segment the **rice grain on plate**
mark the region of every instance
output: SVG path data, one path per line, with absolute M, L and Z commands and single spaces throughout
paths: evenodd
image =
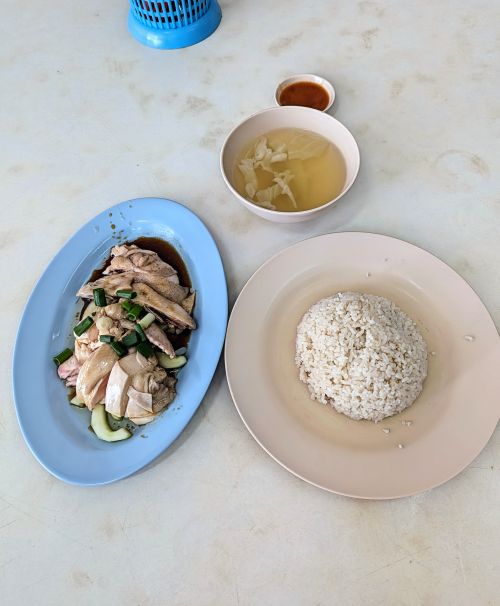
M 402 411 L 412 404 L 420 393 L 427 374 L 427 346 L 415 323 L 391 301 L 383 297 L 353 292 L 342 292 L 318 301 L 306 313 L 297 328 L 295 363 L 299 369 L 300 380 L 307 384 L 311 397 L 324 404 L 329 404 L 339 412 L 357 420 L 364 419 L 377 421 Z

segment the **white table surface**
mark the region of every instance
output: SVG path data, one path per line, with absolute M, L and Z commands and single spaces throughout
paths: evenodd
M 126 31 L 126 1 L 2 1 L 0 23 L 1 216 L 0 227 L 2 333 L 0 379 L 0 596 L 1 604 L 161 606 L 388 605 L 499 605 L 500 437 L 498 430 L 480 456 L 457 478 L 423 495 L 391 502 L 356 501 L 323 492 L 288 474 L 265 454 L 246 431 L 231 402 L 222 364 L 200 409 L 176 445 L 146 469 L 125 481 L 93 489 L 68 486 L 48 475 L 29 453 L 18 428 L 11 397 L 11 351 L 23 306 L 36 278 L 57 250 L 81 224 L 113 203 L 139 196 L 165 196 L 182 202 L 198 213 L 215 235 L 224 260 L 232 302 L 253 271 L 269 256 L 300 239 L 333 231 L 364 230 L 401 237 L 438 255 L 472 284 L 500 326 L 500 206 L 498 37 L 500 16 L 495 0 L 464 1 L 223 1 L 223 23 L 212 37 L 200 45 L 179 51 L 153 51 L 135 42 Z M 338 96 L 333 113 L 355 134 L 363 157 L 360 174 L 350 193 L 322 219 L 286 227 L 262 221 L 242 208 L 226 189 L 219 172 L 218 154 L 226 132 L 248 114 L 271 105 L 276 81 L 293 72 L 317 72 L 334 80 Z

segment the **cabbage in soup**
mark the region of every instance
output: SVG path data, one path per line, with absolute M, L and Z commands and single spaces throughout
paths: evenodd
M 243 148 L 237 159 L 233 176 L 233 183 L 238 193 L 255 204 L 271 210 L 294 212 L 316 208 L 334 199 L 341 193 L 346 181 L 346 166 L 345 161 L 339 149 L 323 136 L 313 132 L 294 128 L 285 128 L 271 131 L 253 140 Z

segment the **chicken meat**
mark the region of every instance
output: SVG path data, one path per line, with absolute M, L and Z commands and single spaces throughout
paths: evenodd
M 125 245 L 116 246 L 112 248 L 111 253 L 112 258 L 109 265 L 103 273 L 106 275 L 113 274 L 117 272 L 126 272 L 130 271 L 138 273 L 145 273 L 156 274 L 168 278 L 177 275 L 176 270 L 170 265 L 162 260 L 156 252 L 139 248 L 135 245 Z
M 173 347 L 165 332 L 155 322 L 148 327 L 145 331 L 146 336 L 149 341 L 172 358 L 175 357 L 175 352 Z
M 146 284 L 134 283 L 132 288 L 137 294 L 135 301 L 139 304 L 158 312 L 166 317 L 179 327 L 183 328 L 196 329 L 196 324 L 192 317 L 178 304 L 163 297 Z
M 77 291 L 77 296 L 86 299 L 92 299 L 94 289 L 102 288 L 109 297 L 116 297 L 116 291 L 119 290 L 130 289 L 132 281 L 134 278 L 134 274 L 130 272 L 126 273 L 115 274 L 107 276 L 103 276 L 94 281 L 85 284 Z
M 124 417 L 139 425 L 151 422 L 176 396 L 176 375 L 161 366 L 159 360 L 166 365 L 159 350 L 175 359 L 174 347 L 170 339 L 187 329 L 192 330 L 197 327 L 192 315 L 196 295 L 187 287 L 180 284 L 177 272 L 170 264 L 162 260 L 156 252 L 140 248 L 135 245 L 124 244 L 113 247 L 109 264 L 98 279 L 84 284 L 76 294 L 90 303 L 81 317 L 91 317 L 93 322 L 84 334 L 75 337 L 74 355 L 59 366 L 58 373 L 68 386 L 76 386 L 76 397 L 91 410 L 99 403 L 104 403 L 107 412 L 117 417 Z M 97 289 L 104 289 L 108 305 L 100 306 L 99 293 L 93 293 Z M 149 350 L 143 342 L 147 339 L 154 348 Z M 130 293 L 116 293 L 120 290 L 134 291 Z M 139 313 L 131 308 L 135 305 L 139 306 Z M 123 299 L 129 299 L 129 308 Z M 145 358 L 144 353 L 152 354 Z
M 172 401 L 175 396 L 175 379 L 168 376 L 165 370 L 158 365 L 155 357 L 147 358 L 136 352 L 128 355 L 115 363 L 108 380 L 105 398 L 105 408 L 111 414 L 121 417 L 125 416 L 133 420 L 139 416 L 147 416 L 138 414 L 137 406 L 141 405 L 146 410 L 148 415 L 159 412 Z M 144 402 L 148 402 L 147 407 Z
M 81 366 L 79 361 L 76 356 L 77 355 L 73 355 L 67 360 L 58 366 L 58 370 L 57 368 L 58 376 L 63 380 L 64 380 L 67 387 L 72 387 L 76 386 L 77 379 Z
M 110 346 L 106 344 L 102 344 L 102 346 L 95 350 L 82 366 L 79 372 L 76 384 L 76 394 L 79 399 L 84 402 L 87 407 L 92 410 L 96 404 L 103 401 L 106 393 L 106 388 L 110 374 L 114 366 L 118 359 L 118 356 Z

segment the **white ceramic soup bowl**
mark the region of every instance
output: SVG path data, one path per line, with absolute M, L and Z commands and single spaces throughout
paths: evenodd
M 250 211 L 267 220 L 283 223 L 293 223 L 308 220 L 325 211 L 348 191 L 352 185 L 358 173 L 360 162 L 359 150 L 354 138 L 347 128 L 338 121 L 327 114 L 314 109 L 298 106 L 285 106 L 264 110 L 249 117 L 242 122 L 230 132 L 223 145 L 220 159 L 222 175 L 227 185 L 236 198 Z M 273 130 L 283 128 L 299 128 L 317 133 L 329 140 L 341 151 L 346 163 L 346 181 L 339 195 L 330 201 L 319 207 L 307 210 L 290 212 L 270 210 L 254 204 L 238 193 L 233 184 L 233 178 L 236 160 L 242 148 L 252 140 Z

